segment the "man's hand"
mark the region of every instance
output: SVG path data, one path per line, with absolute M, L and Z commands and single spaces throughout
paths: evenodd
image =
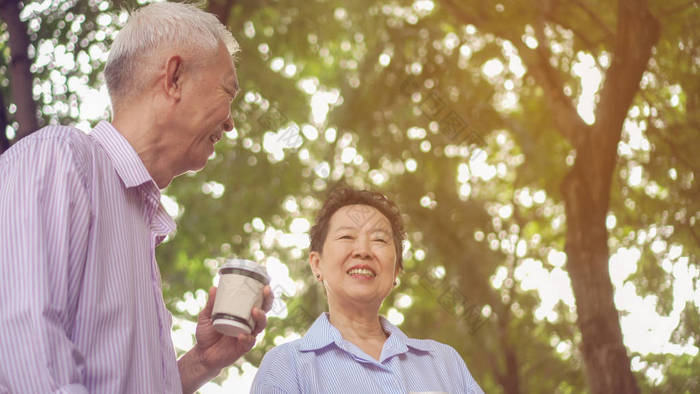
M 265 328 L 267 323 L 265 312 L 269 311 L 274 297 L 269 286 L 265 286 L 263 293 L 263 310 L 253 307 L 252 316 L 255 322 L 255 326 L 252 334 L 240 334 L 236 337 L 226 336 L 215 330 L 211 316 L 216 295 L 217 287 L 210 287 L 209 296 L 206 306 L 199 314 L 196 332 L 196 344 L 194 348 L 199 351 L 203 365 L 209 369 L 219 370 L 230 365 L 252 348 L 255 343 L 255 336 Z
M 209 296 L 205 308 L 200 312 L 196 329 L 196 345 L 180 359 L 178 363 L 184 393 L 192 393 L 204 383 L 219 374 L 221 369 L 230 365 L 247 352 L 254 346 L 256 336 L 266 327 L 267 321 L 265 314 L 271 307 L 274 299 L 270 286 L 265 286 L 263 290 L 263 301 L 262 310 L 256 307 L 252 308 L 252 314 L 255 324 L 252 334 L 240 334 L 234 337 L 224 335 L 215 330 L 211 317 L 217 290 L 216 286 L 209 289 Z

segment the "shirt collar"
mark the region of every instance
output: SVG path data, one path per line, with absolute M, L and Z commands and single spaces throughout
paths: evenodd
M 380 363 L 396 355 L 407 353 L 410 348 L 420 351 L 429 351 L 433 349 L 424 341 L 407 337 L 400 329 L 391 323 L 384 317 L 380 316 L 380 321 L 384 330 L 390 334 L 390 335 L 384 345 L 380 357 Z
M 110 158 L 117 173 L 126 187 L 130 188 L 138 186 L 150 181 L 155 183 L 142 161 L 124 136 L 120 133 L 108 121 L 100 121 L 90 133 L 104 149 L 107 154 Z
M 156 236 L 156 244 L 160 244 L 168 234 L 175 230 L 176 224 L 163 208 L 160 202 L 160 191 L 155 182 L 138 155 L 123 135 L 107 121 L 100 121 L 90 133 L 103 148 L 110 159 L 116 171 L 126 188 L 139 187 L 145 198 L 147 214 L 151 229 Z
M 327 346 L 332 343 L 343 341 L 342 337 L 337 329 L 330 324 L 327 313 L 322 313 L 315 321 L 301 340 L 300 343 L 300 351 L 311 351 L 320 349 Z
M 299 350 L 302 351 L 312 351 L 321 349 L 333 343 L 334 343 L 340 348 L 348 351 L 346 344 L 350 343 L 345 341 L 337 328 L 330 323 L 327 313 L 322 313 L 315 321 L 301 340 Z M 398 354 L 404 353 L 408 351 L 408 347 L 421 351 L 429 351 L 432 349 L 429 344 L 417 339 L 408 338 L 399 328 L 392 324 L 385 318 L 380 316 L 380 322 L 384 330 L 390 334 L 382 350 L 381 361 Z

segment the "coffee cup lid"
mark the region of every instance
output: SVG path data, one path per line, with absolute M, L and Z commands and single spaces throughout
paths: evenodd
M 269 283 L 270 279 L 265 267 L 253 261 L 244 259 L 228 259 L 219 269 L 219 271 L 229 268 L 233 268 L 245 270 L 256 273 L 262 276 L 266 279 L 266 283 Z

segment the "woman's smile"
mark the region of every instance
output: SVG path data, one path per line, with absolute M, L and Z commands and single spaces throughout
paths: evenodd
M 360 280 L 370 280 L 376 278 L 376 272 L 372 268 L 367 265 L 356 265 L 348 269 L 347 274 L 351 276 L 352 278 Z

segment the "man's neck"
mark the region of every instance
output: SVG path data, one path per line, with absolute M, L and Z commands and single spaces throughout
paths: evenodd
M 156 123 L 150 117 L 146 111 L 131 111 L 127 109 L 119 112 L 115 114 L 111 123 L 125 138 L 136 152 L 156 184 L 161 189 L 168 185 L 175 175 L 167 160 L 169 152 L 166 146 L 162 145 L 163 139 L 159 137 L 160 130 L 153 126 Z

